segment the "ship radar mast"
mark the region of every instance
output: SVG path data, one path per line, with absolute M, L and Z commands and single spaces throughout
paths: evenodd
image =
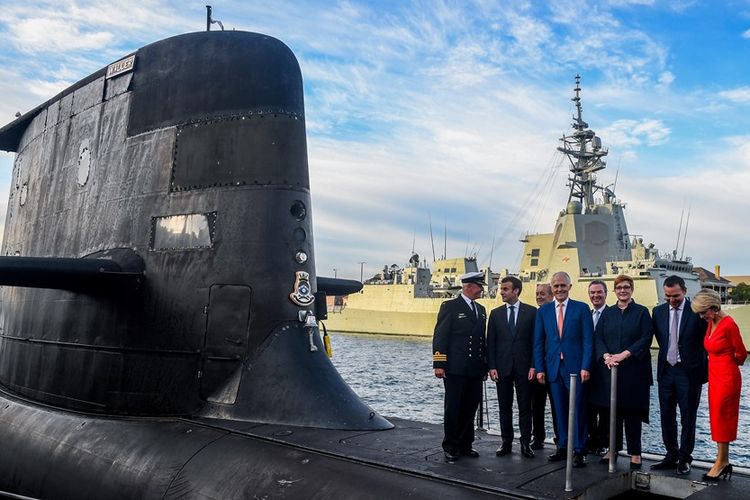
M 561 144 L 557 149 L 566 155 L 570 163 L 571 174 L 568 179 L 570 188 L 568 203 L 576 199 L 582 204 L 584 213 L 590 213 L 595 205 L 594 194 L 597 190 L 601 190 L 605 199 L 605 203 L 615 196 L 611 190 L 596 185 L 596 172 L 607 167 L 603 159 L 608 153 L 607 149 L 602 147 L 601 140 L 582 118 L 582 110 L 580 94 L 580 75 L 576 75 L 575 80 L 576 84 L 574 97 L 570 99 L 576 104 L 576 113 L 573 117 L 573 133 L 569 136 L 564 135 L 560 140 Z

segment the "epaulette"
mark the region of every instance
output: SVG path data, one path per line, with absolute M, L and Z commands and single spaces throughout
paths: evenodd
M 438 351 L 434 351 L 436 352 L 433 355 L 433 361 L 436 362 L 447 362 L 447 356 L 446 354 L 442 354 Z

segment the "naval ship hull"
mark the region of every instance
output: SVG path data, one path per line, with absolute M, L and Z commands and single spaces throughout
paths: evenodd
M 420 336 L 432 336 L 439 307 L 445 298 L 414 298 L 411 292 L 412 285 L 365 285 L 361 292 L 349 295 L 341 306 L 337 306 L 330 311 L 325 325 L 332 331 L 351 333 Z M 658 305 L 660 298 L 659 292 L 666 274 L 662 274 L 655 279 L 649 276 L 642 279 L 635 278 L 634 301 L 650 308 Z M 608 289 L 612 290 L 615 276 L 589 277 L 574 281 L 570 294 L 571 298 L 588 303 L 587 289 L 591 280 L 598 279 L 607 283 Z M 536 283 L 525 283 L 520 299 L 523 303 L 536 304 L 535 297 Z M 498 295 L 496 298 L 483 298 L 479 300 L 489 311 L 504 304 Z M 689 282 L 689 294 L 695 293 L 699 289 L 697 283 Z M 614 293 L 609 293 L 609 304 L 613 303 Z

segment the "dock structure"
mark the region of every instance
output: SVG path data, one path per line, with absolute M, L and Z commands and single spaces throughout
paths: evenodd
M 750 498 L 750 475 L 745 471 L 735 472 L 731 480 L 711 484 L 701 481 L 701 475 L 708 470 L 697 465 L 687 476 L 679 476 L 673 471 L 650 471 L 650 465 L 656 461 L 644 457 L 642 471 L 630 471 L 628 457 L 619 456 L 616 473 L 609 473 L 607 464 L 599 464 L 599 457 L 590 456 L 586 467 L 573 470 L 573 491 L 565 492 L 565 462 L 549 463 L 546 456 L 554 451 L 554 445 L 549 444 L 532 459 L 522 457 L 517 447 L 511 455 L 496 458 L 495 451 L 501 444 L 500 437 L 481 430 L 477 431 L 474 447 L 480 454 L 479 458 L 462 458 L 454 464 L 445 463 L 441 446 L 442 429 L 440 425 L 388 418 L 396 427 L 386 431 L 324 430 L 245 422 L 199 419 L 196 423 L 271 443 L 289 446 L 289 459 L 299 462 L 300 477 L 278 477 L 279 494 L 291 499 L 305 495 L 307 479 L 302 479 L 305 466 L 324 465 L 341 480 L 357 481 L 358 474 L 343 474 L 342 470 L 367 471 L 362 480 L 362 498 L 370 498 L 366 485 L 374 481 L 390 481 L 394 487 L 393 493 L 412 498 L 435 498 L 436 491 L 440 498 L 478 498 L 567 499 L 594 500 L 617 498 L 675 498 L 696 500 L 721 498 L 734 499 Z M 408 491 L 399 491 L 402 476 L 409 476 Z

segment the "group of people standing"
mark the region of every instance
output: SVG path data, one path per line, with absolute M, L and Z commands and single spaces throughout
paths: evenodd
M 537 308 L 519 301 L 523 283 L 512 275 L 501 279 L 499 289 L 504 304 L 489 313 L 477 302 L 486 286 L 483 273 L 475 272 L 462 275 L 462 294 L 441 304 L 433 337 L 433 364 L 435 376 L 443 380 L 445 388 L 443 449 L 446 462 L 480 455 L 474 448 L 474 418 L 482 396 L 483 381 L 488 377 L 497 385 L 501 440 L 496 456 L 510 455 L 514 438 L 512 411 L 514 391 L 517 403 L 521 455 L 534 459 L 534 450 L 544 449 L 546 400 L 549 395 L 557 451 L 547 457 L 549 461 L 566 460 L 568 439 L 573 440 L 573 467 L 586 467 L 586 453 L 595 453 L 603 464 L 610 462 L 609 454 L 621 451 L 624 433 L 631 469 L 641 469 L 641 435 L 643 423 L 649 423 L 650 389 L 653 384 L 651 347 L 654 336 L 659 346 L 656 371 L 664 458 L 650 467 L 656 470 L 674 470 L 680 475 L 690 474 L 695 437 L 697 412 L 703 385 L 707 380 L 711 431 L 718 450 L 714 465 L 702 478 L 708 482 L 732 476 L 728 453 L 729 443 L 736 440 L 741 382 L 739 367 L 748 356 L 737 325 L 721 308 L 720 296 L 713 290 L 703 289 L 690 302 L 683 278 L 671 275 L 663 283 L 665 302 L 650 310 L 632 300 L 635 284 L 632 278 L 623 274 L 614 279 L 615 304 L 606 307 L 607 284 L 595 279 L 587 286 L 590 305 L 570 298 L 571 278 L 566 272 L 556 272 L 549 283 L 536 286 Z M 617 367 L 615 450 L 608 450 L 612 367 Z M 567 436 L 571 377 L 577 385 L 572 436 Z

